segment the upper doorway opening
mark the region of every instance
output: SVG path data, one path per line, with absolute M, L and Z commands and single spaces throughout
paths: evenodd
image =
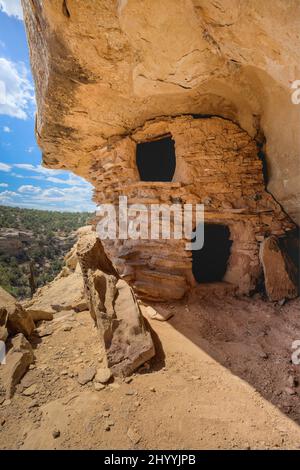
M 227 264 L 229 259 L 232 242 L 230 239 L 230 233 L 229 229 L 226 225 L 214 224 L 204 224 L 204 245 L 202 249 L 192 251 L 192 268 L 194 277 L 198 283 L 210 283 L 223 281 L 227 268 Z
M 176 166 L 175 145 L 174 141 L 171 137 L 168 137 L 149 142 L 139 143 L 137 146 L 136 161 L 141 181 L 151 181 L 168 182 L 172 181 L 175 171 Z

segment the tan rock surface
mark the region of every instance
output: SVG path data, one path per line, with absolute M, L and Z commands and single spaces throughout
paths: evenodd
M 41 288 L 36 292 L 32 299 L 23 303 L 25 308 L 29 311 L 34 321 L 52 320 L 55 313 L 71 310 L 82 311 L 88 309 L 84 294 L 84 288 L 81 269 L 78 263 L 77 251 L 77 241 L 65 257 L 65 265 L 60 273 L 52 282 Z M 77 232 L 78 241 L 83 236 L 92 232 L 92 226 L 86 226 L 80 228 Z
M 32 300 L 24 303 L 25 308 L 31 315 L 34 321 L 45 320 L 51 320 L 55 313 L 66 310 L 77 310 L 81 311 L 86 309 L 87 305 L 84 298 L 84 287 L 81 272 L 76 271 L 65 277 L 59 277 L 44 287 L 39 289 Z
M 266 293 L 271 301 L 279 301 L 285 299 L 292 299 L 298 297 L 298 272 L 286 253 L 283 251 L 277 238 L 273 236 L 268 238 L 261 243 L 260 256 L 264 271 Z
M 67 269 L 71 271 L 75 271 L 78 265 L 77 248 L 77 242 L 66 255 L 65 258 L 65 265 Z M 77 233 L 78 240 L 87 234 L 89 234 L 93 231 L 93 227 L 91 226 L 86 226 L 79 228 L 76 233 Z
M 197 299 L 155 306 L 165 316 L 170 310 L 175 314 L 169 322 L 150 321 L 157 340 L 157 355 L 128 380 L 116 379 L 108 385 L 94 388 L 96 383 L 79 384 L 78 377 L 82 367 L 101 368 L 98 331 L 92 325 L 88 311 L 77 314 L 78 322 L 71 334 L 61 329 L 49 337 L 44 337 L 35 351 L 35 368 L 26 374 L 8 407 L 0 391 L 0 420 L 6 420 L 0 431 L 0 449 L 128 449 L 132 450 L 155 449 L 271 449 L 295 449 L 299 448 L 300 428 L 299 386 L 295 386 L 295 380 L 299 378 L 299 366 L 291 364 L 292 342 L 300 335 L 299 298 L 287 303 L 279 309 L 273 304 L 257 299 L 219 298 L 212 296 L 206 300 Z M 127 435 L 130 428 L 134 428 L 142 439 L 136 446 Z M 35 384 L 37 393 L 30 397 L 24 397 L 22 387 L 28 388 Z M 54 440 L 53 430 L 59 430 L 60 436 Z M 293 388 L 293 395 L 287 394 L 286 387 Z

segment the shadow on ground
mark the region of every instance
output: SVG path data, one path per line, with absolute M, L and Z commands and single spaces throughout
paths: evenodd
M 289 302 L 281 307 L 257 297 L 239 299 L 232 296 L 218 296 L 218 292 L 211 293 L 207 298 L 203 298 L 203 288 L 200 294 L 196 287 L 187 300 L 173 304 L 152 304 L 155 309 L 162 313 L 171 310 L 174 314 L 169 323 L 178 331 L 223 366 L 248 383 L 265 398 L 291 419 L 300 425 L 300 365 L 293 365 L 291 357 L 293 352 L 292 345 L 295 340 L 300 339 L 300 298 Z

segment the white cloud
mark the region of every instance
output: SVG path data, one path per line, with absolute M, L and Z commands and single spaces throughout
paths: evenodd
M 41 197 L 44 199 L 46 199 L 50 200 L 53 198 L 64 198 L 65 195 L 63 190 L 56 188 L 51 188 L 44 191 Z
M 41 188 L 36 186 L 30 185 L 23 185 L 18 189 L 18 193 L 19 192 L 23 194 L 37 194 L 41 192 Z
M 20 186 L 17 193 L 6 191 L 0 194 L 0 203 L 10 206 L 14 206 L 47 210 L 53 210 L 77 212 L 89 211 L 93 212 L 96 208 L 92 200 L 92 185 L 83 179 L 62 170 L 55 170 L 47 169 L 39 165 L 35 165 L 27 163 L 17 163 L 10 165 L 4 163 L 0 164 L 0 168 L 10 171 L 10 169 L 16 169 L 17 172 L 12 171 L 10 175 L 23 180 L 25 184 Z M 41 182 L 37 187 L 33 184 L 26 184 L 31 179 L 41 181 L 49 187 L 41 187 Z M 49 186 L 52 182 L 53 186 Z
M 23 12 L 20 0 L 0 0 L 0 10 L 7 14 L 8 16 L 12 16 L 20 20 L 23 20 Z
M 23 192 L 18 194 L 11 191 L 0 192 L 0 204 L 4 204 L 8 206 L 14 206 L 28 208 L 32 208 L 44 210 L 53 210 L 75 212 L 80 212 L 87 211 L 92 212 L 97 209 L 91 200 L 91 191 L 86 189 L 82 192 L 79 187 L 73 188 L 58 188 L 54 187 L 52 188 L 48 188 L 35 193 L 34 190 L 31 192 Z
M 34 147 L 30 147 L 28 148 L 27 148 L 26 152 L 30 154 L 33 153 L 34 149 Z
M 14 164 L 13 166 L 16 168 L 27 171 L 32 171 L 30 172 L 38 173 L 44 175 L 48 175 L 50 176 L 54 174 L 60 174 L 63 172 L 59 170 L 53 170 L 45 168 L 40 165 L 24 164 Z
M 17 207 L 33 209 L 53 211 L 66 212 L 96 212 L 96 206 L 92 203 L 84 201 L 76 204 L 77 205 L 71 204 L 63 204 L 59 205 L 53 202 L 49 203 L 28 201 L 24 202 L 8 200 L 3 200 L 2 201 L 0 197 L 0 202 L 7 206 L 12 207 Z
M 33 86 L 29 79 L 29 73 L 24 64 L 22 63 L 15 63 L 5 58 L 1 57 L 0 60 L 0 114 L 25 120 L 32 113 L 35 102 Z
M 0 183 L 0 188 L 7 188 L 8 186 L 8 184 L 4 183 Z
M 6 133 L 11 133 L 12 132 L 10 128 L 8 126 L 4 126 L 3 128 L 3 132 Z
M 79 177 L 75 176 L 71 176 L 69 175 L 68 179 L 64 179 L 55 177 L 47 177 L 46 181 L 51 182 L 57 184 L 61 184 L 69 186 L 87 186 L 88 184 L 86 181 Z
M 39 196 L 39 198 L 44 200 L 51 201 L 72 202 L 77 203 L 86 199 L 91 200 L 92 190 L 88 184 L 86 187 L 79 187 L 59 188 L 55 187 L 49 188 L 43 191 Z
M 89 183 L 88 183 L 83 179 L 76 175 L 72 175 L 68 174 L 68 178 L 66 179 L 59 177 L 66 174 L 65 171 L 61 170 L 47 169 L 40 165 L 36 165 L 26 164 L 14 164 L 13 166 L 18 169 L 35 173 L 39 174 L 35 176 L 30 175 L 25 177 L 27 178 L 46 181 L 51 183 L 69 186 L 76 187 L 74 186 L 86 187 L 90 187 Z M 16 173 L 12 175 L 18 177 Z
M 13 201 L 13 198 L 19 196 L 16 192 L 10 191 L 2 191 L 4 192 L 0 192 L 0 202 L 6 202 Z
M 87 188 L 72 187 L 64 188 L 53 187 L 42 190 L 40 193 L 32 195 L 29 200 L 24 197 L 23 203 L 25 204 L 38 205 L 49 210 L 62 210 L 74 212 L 79 211 L 94 211 L 95 207 L 91 200 L 92 193 L 91 188 L 87 187 Z
M 7 164 L 0 162 L 0 171 L 9 172 L 11 168 L 11 166 Z
M 0 193 L 1 195 L 10 196 L 17 196 L 19 195 L 15 192 L 11 191 L 5 191 Z
M 13 203 L 12 199 L 10 197 L 2 196 L 1 192 L 0 194 L 0 204 L 6 205 L 10 205 L 8 204 Z

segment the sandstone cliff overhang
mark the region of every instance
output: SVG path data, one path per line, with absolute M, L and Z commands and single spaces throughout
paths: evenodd
M 293 104 L 291 98 L 291 83 L 300 78 L 300 49 L 299 45 L 300 7 L 298 0 L 250 0 L 246 2 L 239 0 L 123 0 L 43 0 L 22 0 L 29 41 L 32 67 L 36 83 L 38 111 L 36 126 L 37 137 L 44 154 L 44 164 L 50 168 L 66 168 L 88 179 L 98 151 L 142 125 L 150 119 L 188 114 L 197 115 L 215 115 L 232 120 L 264 146 L 269 174 L 268 189 L 291 217 L 299 224 L 300 180 L 300 105 Z

